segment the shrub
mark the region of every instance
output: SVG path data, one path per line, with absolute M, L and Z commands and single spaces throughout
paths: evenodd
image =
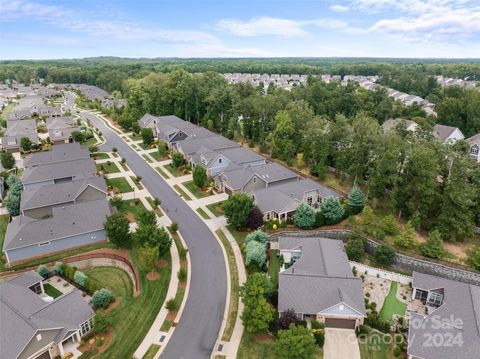
M 194 168 L 193 173 L 193 181 L 196 187 L 201 188 L 203 188 L 207 182 L 208 179 L 206 171 L 206 169 L 199 165 Z
M 265 244 L 268 239 L 268 234 L 260 230 L 257 230 L 249 234 L 245 237 L 245 243 L 247 244 L 252 241 L 261 242 L 259 243 Z
M 105 288 L 96 291 L 93 295 L 91 300 L 94 307 L 96 309 L 106 308 L 113 300 L 114 298 L 109 290 Z
M 264 223 L 263 218 L 263 212 L 256 206 L 254 206 L 250 212 L 247 219 L 246 226 L 251 229 L 254 230 L 263 226 Z
M 154 140 L 153 131 L 151 128 L 145 128 L 141 130 L 141 135 L 144 145 L 148 146 L 152 144 Z
M 47 278 L 49 276 L 50 272 L 50 270 L 44 265 L 40 265 L 37 270 L 37 273 L 44 278 Z
M 183 164 L 184 160 L 184 158 L 182 154 L 178 152 L 173 152 L 171 156 L 172 162 L 173 167 L 178 168 Z
M 252 240 L 247 243 L 245 248 L 246 256 L 245 263 L 247 266 L 254 262 L 258 265 L 259 268 L 262 268 L 266 261 L 266 247 L 264 243 L 259 242 Z
M 86 283 L 87 277 L 83 272 L 77 270 L 75 273 L 74 277 L 74 281 L 83 288 L 84 288 Z
M 399 234 L 400 232 L 400 227 L 397 220 L 392 214 L 385 216 L 382 220 L 380 224 L 381 226 L 381 230 L 387 235 L 394 236 Z
M 468 264 L 473 268 L 479 271 L 480 271 L 480 247 L 476 247 L 468 251 L 468 255 L 467 264 Z
M 289 359 L 293 358 L 298 359 L 304 359 L 311 358 L 315 351 L 315 340 L 310 330 L 302 326 L 298 326 L 291 324 L 288 330 L 280 330 L 278 333 L 278 338 L 275 344 L 275 349 L 279 358 L 284 359 Z
M 365 204 L 365 197 L 364 195 L 358 186 L 354 186 L 350 191 L 348 195 L 347 202 L 348 207 L 350 215 L 351 214 L 357 214 L 361 212 Z
M 63 263 L 59 262 L 58 261 L 55 265 L 55 271 L 58 275 L 62 275 L 64 274 L 64 270 L 65 266 Z
M 102 287 L 101 283 L 94 279 L 90 277 L 87 277 L 84 287 L 85 291 L 86 291 L 90 294 L 92 294 L 101 289 Z
M 312 331 L 315 341 L 316 345 L 321 348 L 324 346 L 325 338 L 325 334 L 324 329 L 317 329 Z
M 422 254 L 427 257 L 436 259 L 437 258 L 441 258 L 445 253 L 443 246 L 443 241 L 440 233 L 438 230 L 434 230 L 429 233 L 427 241 L 421 248 Z
M 236 228 L 246 227 L 248 217 L 250 213 L 254 207 L 253 199 L 248 195 L 242 193 L 230 195 L 228 199 L 222 206 L 222 208 L 227 219 L 227 222 Z
M 317 211 L 316 213 L 315 220 L 315 227 L 320 227 L 326 225 L 326 220 L 322 212 L 321 211 Z
M 320 207 L 324 217 L 327 225 L 332 225 L 340 222 L 345 214 L 345 211 L 342 206 L 338 197 L 328 197 L 321 203 Z
M 179 223 L 173 222 L 172 223 L 170 226 L 170 230 L 172 233 L 176 233 L 177 232 L 179 227 L 178 224 Z
M 107 315 L 103 313 L 99 312 L 97 312 L 94 318 L 93 327 L 93 332 L 97 334 L 100 334 L 106 332 L 111 323 Z
M 180 270 L 179 270 L 177 275 L 179 280 L 182 281 L 186 281 L 187 279 L 187 269 L 185 267 L 181 267 Z
M 178 309 L 178 304 L 174 298 L 170 299 L 169 299 L 166 304 L 166 309 L 170 312 L 176 312 Z
M 392 264 L 395 257 L 395 252 L 392 247 L 386 244 L 380 244 L 376 249 L 374 253 L 374 259 L 377 264 L 385 266 L 388 266 Z
M 76 268 L 65 264 L 64 267 L 64 274 L 65 278 L 66 278 L 71 281 L 74 281 L 74 277 L 75 273 L 77 270 Z
M 407 222 L 407 223 L 404 230 L 396 237 L 394 243 L 401 248 L 410 249 L 414 247 L 416 243 L 416 238 L 415 231 L 411 223 L 412 222 Z
M 0 161 L 4 169 L 8 169 L 6 170 L 13 168 L 15 165 L 15 160 L 12 154 L 13 153 L 5 152 L 1 152 L 0 155 Z
M 323 329 L 325 328 L 325 324 L 323 323 L 318 322 L 317 320 L 312 320 L 311 324 L 311 328 L 314 329 Z
M 365 245 L 363 239 L 358 237 L 354 236 L 351 235 L 347 242 L 345 249 L 349 260 L 357 261 L 361 261 L 364 258 L 365 254 Z
M 312 228 L 315 224 L 316 218 L 315 211 L 308 205 L 304 203 L 302 203 L 297 207 L 294 218 L 295 225 L 296 225 L 300 228 Z
M 277 321 L 277 325 L 279 330 L 285 330 L 289 328 L 290 324 L 298 325 L 300 322 L 294 310 L 293 309 L 289 309 L 284 312 L 281 313 L 280 316 Z

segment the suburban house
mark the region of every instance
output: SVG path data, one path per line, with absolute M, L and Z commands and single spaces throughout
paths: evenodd
M 362 280 L 353 276 L 351 268 L 344 250 L 343 242 L 339 240 L 309 237 L 279 237 L 279 255 L 283 257 L 284 265 L 279 274 L 278 307 L 280 314 L 288 310 L 293 310 L 300 320 L 315 320 L 325 323 L 326 328 L 332 327 L 337 328 L 354 329 L 362 324 L 366 315 Z
M 409 320 L 408 343 L 407 351 L 409 359 L 478 359 L 480 354 L 480 287 L 473 285 L 415 272 L 414 271 L 412 283 L 413 292 L 412 297 L 413 303 L 409 307 Z
M 462 140 L 465 138 L 461 130 L 456 127 L 447 126 L 438 124 L 436 124 L 433 128 L 433 132 L 435 137 L 441 141 L 443 143 L 448 144 L 452 144 L 458 141 L 458 140 Z
M 46 123 L 48 130 L 50 141 L 55 144 L 60 144 L 72 142 L 72 132 L 76 131 L 80 131 L 76 120 L 72 117 L 52 117 L 46 119 Z
M 213 151 L 223 150 L 236 147 L 241 147 L 237 143 L 219 135 L 213 135 L 215 136 L 198 138 L 196 137 L 188 137 L 182 141 L 178 141 L 174 144 L 173 148 L 182 154 L 187 158 L 189 156 L 194 154 L 202 148 L 206 148 Z
M 103 224 L 111 211 L 108 201 L 104 199 L 75 203 L 51 208 L 51 215 L 39 219 L 30 217 L 26 215 L 19 215 L 7 226 L 3 250 L 9 264 L 31 258 L 37 257 L 72 248 L 107 240 Z
M 64 355 L 73 343 L 78 343 L 82 337 L 90 331 L 93 323 L 94 311 L 82 296 L 81 292 L 75 289 L 54 299 L 46 294 L 42 282 L 43 278 L 35 272 L 30 271 L 7 281 L 0 283 L 0 359 L 53 359 Z
M 297 181 L 289 181 L 289 182 L 254 191 L 252 195 L 255 203 L 264 214 L 264 220 L 271 220 L 275 218 L 281 220 L 285 220 L 294 216 L 297 208 L 301 203 L 305 203 L 315 208 L 317 208 L 324 199 L 330 197 L 341 197 L 338 193 L 329 188 L 319 184 L 309 179 L 302 179 Z
M 395 119 L 390 119 L 386 121 L 382 124 L 382 128 L 384 132 L 385 133 L 386 133 L 396 128 L 400 125 L 403 125 L 407 131 L 414 132 L 416 132 L 418 128 L 418 124 L 415 122 L 411 120 L 401 119 L 402 118 L 399 118 Z
M 466 140 L 469 144 L 470 148 L 470 152 L 469 153 L 476 161 L 480 163 L 480 133 L 471 137 Z
M 20 120 L 24 119 L 38 116 L 45 117 L 57 117 L 61 116 L 61 107 L 56 107 L 48 106 L 44 104 L 44 96 L 35 94 L 34 96 L 28 96 L 20 99 L 15 106 L 12 111 L 7 114 L 7 119 L 11 121 Z
M 291 181 L 298 181 L 301 177 L 294 172 L 276 163 L 266 163 L 266 164 L 243 168 L 241 165 L 233 164 L 228 167 L 215 178 L 215 184 L 216 188 L 229 194 L 234 193 L 249 193 L 259 189 L 266 188 L 270 186 L 277 185 Z
M 26 157 L 23 164 L 25 168 L 33 167 L 46 164 L 51 164 L 67 162 L 79 160 L 84 159 L 90 159 L 90 154 L 88 149 L 81 147 L 79 143 L 72 143 L 68 144 L 55 146 L 49 151 L 32 154 Z
M 22 192 L 20 209 L 23 215 L 37 219 L 45 218 L 53 215 L 52 208 L 72 204 L 98 200 L 107 198 L 106 184 L 103 177 L 91 177 L 91 178 L 75 180 L 42 186 L 35 187 L 27 189 Z
M 40 142 L 38 135 L 36 122 L 33 118 L 29 120 L 25 120 L 15 121 L 7 120 L 7 128 L 4 135 L 0 140 L 0 147 L 4 150 L 8 152 L 16 152 L 20 151 L 22 138 L 29 138 L 33 145 L 38 145 Z

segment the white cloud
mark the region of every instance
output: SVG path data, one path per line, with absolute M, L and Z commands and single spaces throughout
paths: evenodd
M 331 5 L 329 8 L 331 11 L 341 13 L 347 12 L 351 9 L 347 6 L 337 4 L 335 5 Z
M 294 20 L 269 17 L 258 17 L 245 21 L 234 19 L 223 19 L 218 21 L 216 25 L 218 29 L 232 33 L 233 35 L 249 37 L 263 35 L 271 35 L 283 37 L 291 37 L 302 36 L 306 34 L 300 23 Z

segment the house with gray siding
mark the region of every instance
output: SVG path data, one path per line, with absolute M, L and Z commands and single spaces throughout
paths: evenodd
M 433 133 L 436 138 L 443 143 L 448 144 L 453 144 L 459 140 L 463 140 L 465 138 L 463 134 L 459 128 L 455 127 L 438 124 L 436 124 L 433 128 Z
M 90 332 L 93 323 L 94 311 L 82 296 L 81 292 L 75 289 L 54 299 L 46 294 L 42 283 L 43 278 L 35 272 L 31 271 L 22 274 L 12 279 L 0 283 L 0 359 L 51 359 L 63 356 L 67 352 L 69 346 L 80 342 L 81 337 Z
M 72 248 L 100 242 L 107 239 L 103 225 L 107 216 L 111 214 L 111 210 L 108 201 L 104 199 L 77 203 L 51 208 L 52 215 L 46 218 L 33 218 L 22 214 L 14 218 L 7 228 L 4 244 L 3 251 L 9 264 L 27 259 L 46 255 Z
M 7 120 L 7 128 L 2 138 L 0 138 L 0 147 L 4 150 L 10 152 L 16 152 L 20 151 L 22 138 L 29 138 L 33 145 L 38 145 L 40 142 L 38 135 L 36 121 L 32 119 L 30 120 L 25 120 L 15 121 Z
M 409 305 L 409 320 L 408 343 L 407 351 L 409 359 L 478 359 L 480 355 L 480 287 L 435 276 L 414 272 L 412 280 L 412 300 L 416 305 Z
M 241 146 L 237 143 L 219 135 L 215 135 L 210 137 L 194 138 L 189 137 L 183 141 L 175 142 L 174 149 L 182 154 L 186 157 L 190 156 L 194 154 L 202 148 L 206 148 L 215 151 L 222 150 L 239 147 Z
M 280 313 L 290 310 L 294 311 L 300 320 L 312 319 L 325 324 L 326 328 L 335 328 L 354 329 L 363 323 L 366 313 L 364 302 L 364 293 L 361 279 L 353 276 L 352 271 L 341 240 L 310 237 L 279 237 L 278 241 L 279 247 L 279 254 L 283 259 L 283 265 L 279 272 L 278 303 L 278 309 Z

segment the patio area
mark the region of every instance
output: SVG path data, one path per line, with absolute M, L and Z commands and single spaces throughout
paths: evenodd
M 54 288 L 63 294 L 68 293 L 78 288 L 71 284 L 61 277 L 56 275 L 51 277 L 44 281 L 44 284 L 49 284 Z M 82 297 L 86 300 L 88 304 L 92 298 L 84 292 L 82 292 Z

